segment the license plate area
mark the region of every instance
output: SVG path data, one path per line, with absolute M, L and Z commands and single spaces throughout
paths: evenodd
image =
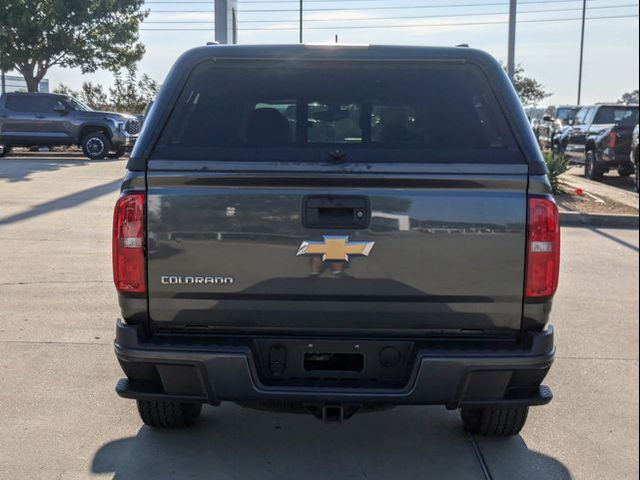
M 262 381 L 268 385 L 315 386 L 365 387 L 397 387 L 405 384 L 408 379 L 414 342 L 406 341 L 302 339 L 257 339 L 255 345 L 257 370 Z
M 338 353 L 304 353 L 304 369 L 309 372 L 362 372 L 364 368 L 364 357 L 362 354 Z

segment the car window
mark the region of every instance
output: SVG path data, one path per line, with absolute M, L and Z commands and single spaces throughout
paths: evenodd
M 613 107 L 602 107 L 598 109 L 593 123 L 598 124 L 611 124 L 613 123 L 627 125 L 634 125 L 638 123 L 638 107 Z
M 556 118 L 562 120 L 570 120 L 576 117 L 576 110 L 574 109 L 565 108 L 561 108 L 559 109 L 558 109 Z
M 70 107 L 74 110 L 79 111 L 93 111 L 91 108 L 82 102 L 72 97 L 66 97 L 66 101 Z
M 37 95 L 31 95 L 25 94 L 23 95 L 12 95 L 7 98 L 6 103 L 6 108 L 17 112 L 34 113 L 51 111 L 57 100 L 53 97 Z
M 585 107 L 580 109 L 577 113 L 575 117 L 574 124 L 577 125 L 583 125 L 585 122 L 586 117 L 589 111 L 589 107 Z
M 231 152 L 249 160 L 258 160 L 266 155 L 264 149 L 287 149 L 297 159 L 319 159 L 317 153 L 358 148 L 372 151 L 402 149 L 407 151 L 404 159 L 411 157 L 419 161 L 428 161 L 424 154 L 436 150 L 471 151 L 515 150 L 515 141 L 485 76 L 476 66 L 371 63 L 356 66 L 338 62 L 292 63 L 247 61 L 199 65 L 191 74 L 162 132 L 154 153 L 155 158 L 174 159 L 189 158 L 226 159 Z M 372 161 L 376 155 L 369 155 L 367 161 Z

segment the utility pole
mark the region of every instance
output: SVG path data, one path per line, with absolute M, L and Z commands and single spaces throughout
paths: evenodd
M 299 5 L 299 43 L 302 44 L 303 42 L 303 0 L 300 0 Z
M 583 0 L 583 9 L 582 18 L 581 37 L 580 49 L 579 68 L 578 88 L 577 99 L 577 105 L 581 105 L 582 76 L 583 70 L 583 64 L 584 42 L 585 33 L 586 11 L 586 1 L 588 0 Z
M 228 44 L 237 42 L 236 23 L 237 0 L 214 0 L 215 8 L 215 40 L 220 44 Z
M 509 17 L 508 42 L 508 56 L 507 69 L 509 78 L 513 81 L 515 73 L 515 51 L 516 29 L 517 0 L 510 0 Z

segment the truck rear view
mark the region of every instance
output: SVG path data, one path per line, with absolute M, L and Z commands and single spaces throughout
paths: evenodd
M 487 435 L 514 435 L 523 427 L 529 407 L 549 403 L 552 393 L 542 382 L 554 358 L 553 329 L 547 325 L 551 301 L 557 287 L 560 245 L 558 218 L 541 155 L 511 85 L 494 59 L 474 50 L 401 47 L 213 46 L 188 51 L 175 65 L 151 111 L 131 158 L 114 217 L 114 275 L 123 317 L 117 324 L 116 353 L 126 376 L 116 387 L 120 396 L 136 399 L 144 423 L 172 428 L 194 422 L 203 405 L 231 401 L 250 407 L 309 412 L 326 421 L 342 421 L 358 411 L 396 405 L 437 404 L 460 410 L 467 430 Z

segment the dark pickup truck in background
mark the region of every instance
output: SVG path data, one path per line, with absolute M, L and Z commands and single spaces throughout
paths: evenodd
M 0 96 L 0 156 L 7 155 L 12 147 L 53 146 L 65 146 L 76 145 L 82 148 L 84 155 L 91 159 L 118 158 L 134 145 L 140 130 L 140 121 L 136 116 L 110 112 L 95 111 L 69 95 L 37 93 L 8 93 Z
M 634 166 L 635 172 L 635 187 L 637 192 L 640 192 L 640 150 L 639 146 L 640 142 L 639 140 L 640 128 L 637 124 L 632 135 L 632 143 L 630 155 L 631 160 Z
M 564 131 L 569 128 L 580 107 L 564 105 L 560 106 L 549 107 L 546 111 L 541 121 L 537 127 L 537 134 L 539 142 L 542 148 L 547 149 L 551 149 L 555 151 L 562 151 L 566 145 L 559 139 Z
M 604 174 L 613 169 L 617 169 L 620 176 L 627 177 L 634 173 L 634 167 L 630 157 L 633 130 L 638 123 L 639 110 L 638 105 L 615 104 L 600 104 L 593 106 L 585 106 L 577 113 L 567 139 L 567 145 L 564 151 L 567 158 L 573 162 L 584 164 L 586 178 L 594 180 L 600 180 Z
M 548 321 L 558 281 L 560 242 L 559 216 L 541 153 L 516 94 L 499 63 L 483 52 L 466 48 L 359 46 L 210 46 L 189 50 L 174 65 L 147 117 L 146 126 L 131 155 L 114 214 L 112 267 L 122 315 L 116 325 L 115 353 L 126 376 L 116 384 L 119 396 L 135 399 L 143 422 L 154 427 L 179 427 L 195 422 L 203 405 L 231 401 L 247 407 L 311 413 L 326 421 L 341 421 L 357 412 L 399 405 L 440 405 L 459 410 L 467 431 L 500 436 L 516 435 L 525 424 L 529 407 L 549 403 L 553 394 L 542 383 L 554 359 L 554 332 Z

